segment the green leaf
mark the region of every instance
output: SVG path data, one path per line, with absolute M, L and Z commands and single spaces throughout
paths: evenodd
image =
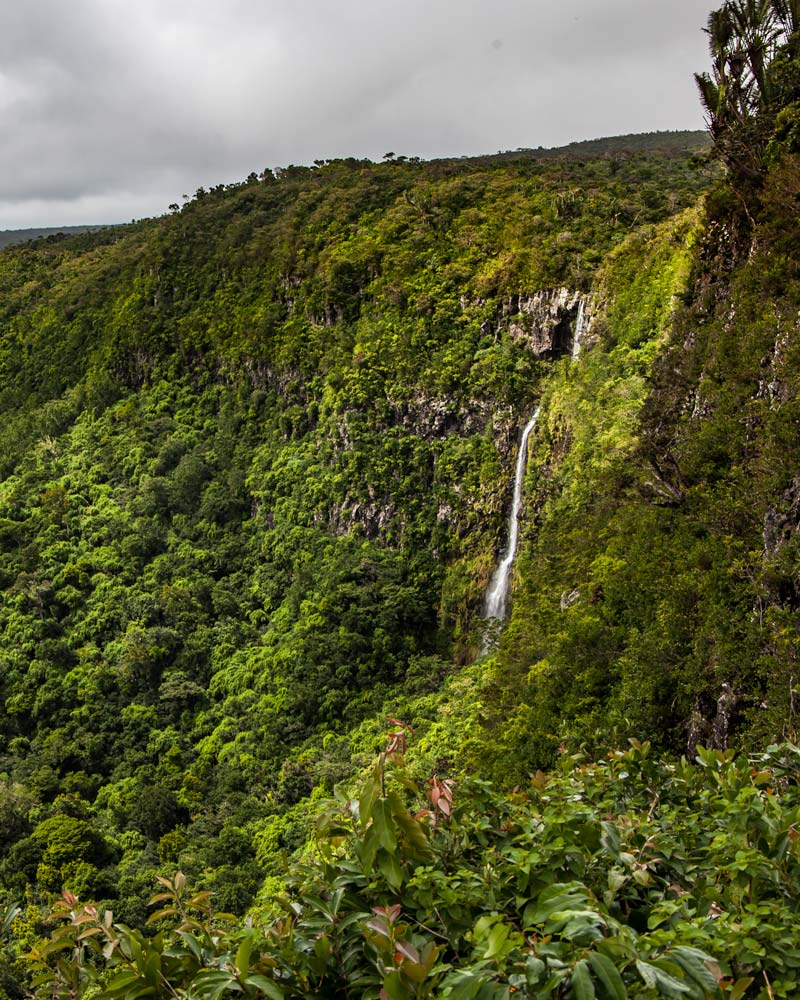
M 190 985 L 190 994 L 208 1000 L 214 1000 L 227 990 L 242 992 L 240 985 L 231 973 L 215 969 L 203 969 L 195 976 Z
M 254 941 L 252 936 L 248 933 L 242 940 L 237 951 L 235 964 L 240 976 L 245 977 L 249 971 L 250 957 Z
M 591 951 L 588 960 L 607 1000 L 627 1000 L 627 991 L 619 971 L 613 961 L 605 955 L 596 951 Z
M 754 977 L 742 977 L 732 986 L 727 998 L 727 1000 L 741 1000 L 741 999 L 754 981 Z
M 104 990 L 108 996 L 112 996 L 124 992 L 127 994 L 127 990 L 135 983 L 140 982 L 139 976 L 134 972 L 126 969 L 115 974 L 105 985 Z
M 503 949 L 511 930 L 510 926 L 504 923 L 498 923 L 492 929 L 489 934 L 488 939 L 487 948 L 484 954 L 484 958 L 489 959 L 495 958 L 503 953 Z
M 283 1000 L 284 994 L 280 988 L 275 982 L 260 974 L 256 974 L 248 976 L 244 983 L 249 986 L 254 986 L 272 1000 Z
M 381 849 L 378 854 L 377 860 L 379 868 L 384 877 L 392 888 L 396 889 L 400 888 L 403 882 L 403 871 L 395 854 Z
M 145 962 L 141 946 L 136 936 L 135 935 L 131 935 L 128 940 L 136 968 L 140 975 L 144 976 L 145 972 Z
M 428 839 L 428 835 L 422 825 L 410 814 L 397 793 L 393 792 L 388 796 L 391 807 L 392 815 L 398 828 L 417 858 L 426 860 L 431 859 L 435 856 Z
M 614 893 L 618 891 L 627 881 L 629 877 L 618 869 L 610 869 L 607 877 L 609 889 Z
M 379 847 L 379 837 L 378 832 L 375 826 L 371 825 L 366 831 L 359 845 L 359 852 L 364 868 L 367 872 L 371 871 L 374 864 L 377 851 Z
M 652 966 L 640 960 L 636 960 L 636 966 L 642 978 L 648 987 L 655 988 L 658 980 L 657 977 L 658 970 Z
M 203 952 L 201 944 L 194 935 L 186 931 L 179 931 L 178 936 L 188 950 L 200 965 L 203 961 Z M 181 955 L 180 949 L 176 949 L 175 945 L 166 950 L 165 954 L 174 957 Z
M 390 998 L 390 1000 L 408 1000 L 411 995 L 402 982 L 400 974 L 395 970 L 391 970 L 386 973 L 383 982 L 383 989 Z
M 364 782 L 359 800 L 359 818 L 363 829 L 366 828 L 369 822 L 372 818 L 372 812 L 374 804 L 380 793 L 381 788 L 380 771 L 380 763 L 377 763 L 370 778 Z
M 593 1000 L 596 995 L 591 976 L 589 972 L 589 967 L 585 959 L 578 962 L 573 970 L 571 980 L 572 992 L 576 1000 Z
M 488 981 L 486 977 L 469 971 L 459 971 L 447 977 L 443 985 L 445 988 L 449 987 L 449 991 L 445 995 L 451 1000 L 473 1000 Z
M 705 962 L 713 962 L 713 958 L 703 952 L 696 949 L 684 946 L 677 946 L 670 951 L 669 958 L 680 966 L 691 979 L 695 981 L 705 993 L 714 993 L 718 988 L 718 982 L 716 977 L 707 966 Z
M 600 841 L 604 849 L 612 858 L 618 859 L 620 851 L 620 839 L 618 829 L 614 823 L 607 821 L 602 821 L 600 825 L 601 832 L 600 837 Z
M 149 996 L 159 996 L 159 990 L 149 984 L 140 982 L 140 985 L 127 988 L 122 995 L 123 1000 L 139 1000 L 144 997 Z
M 578 883 L 569 883 L 563 884 L 557 883 L 544 890 L 535 902 L 529 903 L 525 910 L 524 921 L 526 926 L 545 923 L 550 916 L 561 911 L 573 910 L 578 912 L 585 911 L 587 907 L 588 897 L 586 888 Z
M 157 988 L 160 983 L 161 961 L 161 956 L 157 951 L 153 950 L 146 960 L 144 975 L 146 982 L 152 987 Z
M 314 945 L 314 951 L 317 958 L 326 963 L 331 954 L 332 948 L 329 938 L 325 933 L 315 940 Z
M 74 948 L 74 941 L 70 938 L 63 938 L 56 940 L 51 940 L 43 944 L 39 949 L 39 953 L 43 956 L 47 956 L 62 951 Z
M 684 983 L 655 966 L 640 960 L 636 960 L 636 967 L 647 986 L 656 989 L 665 996 L 678 1000 L 691 993 L 692 989 Z
M 527 959 L 525 973 L 526 980 L 529 986 L 535 986 L 539 984 L 546 975 L 547 967 L 542 960 L 532 956 Z
M 397 849 L 396 827 L 389 800 L 380 798 L 373 809 L 373 821 L 379 836 L 380 844 L 386 851 L 392 852 Z
M 425 981 L 429 974 L 429 971 L 423 964 L 408 962 L 403 963 L 403 973 L 414 982 L 419 984 Z

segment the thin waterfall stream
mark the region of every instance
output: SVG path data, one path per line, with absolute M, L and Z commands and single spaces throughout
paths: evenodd
M 507 548 L 492 577 L 486 593 L 484 618 L 501 620 L 505 617 L 511 570 L 516 553 L 519 532 L 518 517 L 522 499 L 522 493 L 527 460 L 527 446 L 529 437 L 538 419 L 540 411 L 538 407 L 523 430 L 517 458 L 512 506 L 509 519 Z
M 512 567 L 516 554 L 519 531 L 518 518 L 522 500 L 522 493 L 527 462 L 527 451 L 528 439 L 538 420 L 540 413 L 538 406 L 523 430 L 516 462 L 513 498 L 509 519 L 507 548 L 492 576 L 485 595 L 484 619 L 488 621 L 501 622 L 506 614 Z M 571 356 L 573 360 L 577 359 L 580 353 L 585 324 L 585 299 L 581 297 L 578 302 L 578 307 L 572 334 Z M 483 652 L 488 650 L 491 641 L 488 635 L 484 637 Z
M 571 353 L 571 358 L 576 359 L 580 353 L 585 321 L 585 303 L 583 297 L 579 301 L 578 309 L 573 336 L 573 341 Z

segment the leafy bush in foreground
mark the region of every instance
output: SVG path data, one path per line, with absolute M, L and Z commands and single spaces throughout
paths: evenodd
M 286 895 L 264 904 L 262 919 L 243 923 L 212 910 L 209 893 L 189 894 L 182 873 L 163 881 L 153 937 L 127 927 L 67 894 L 51 910 L 58 928 L 27 955 L 38 997 L 184 997 L 213 1000 L 231 993 L 251 997 L 448 997 L 459 1000 L 529 997 L 621 998 L 796 997 L 800 966 L 798 831 L 800 748 L 774 746 L 755 762 L 728 752 L 701 751 L 697 765 L 656 761 L 645 742 L 594 764 L 565 754 L 553 775 L 535 774 L 529 788 L 505 796 L 483 781 L 469 780 L 457 786 L 434 777 L 423 787 L 411 779 L 403 761 L 404 730 L 399 727 L 354 800 L 341 795 L 320 813 L 315 855 L 288 871 Z

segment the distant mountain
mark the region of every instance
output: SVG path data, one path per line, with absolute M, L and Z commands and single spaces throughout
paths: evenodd
M 557 147 L 520 148 L 472 158 L 482 160 L 532 158 L 537 159 L 627 158 L 639 154 L 672 156 L 681 156 L 688 151 L 700 152 L 711 147 L 711 138 L 705 130 L 680 130 L 637 133 L 578 141 Z
M 39 863 L 53 824 L 32 811 L 67 789 L 81 799 L 64 830 L 86 835 L 68 858 L 81 858 L 81 894 L 113 899 L 115 919 L 142 923 L 159 850 L 190 879 L 205 876 L 222 909 L 244 911 L 259 890 L 272 855 L 304 843 L 304 821 L 284 818 L 317 788 L 355 772 L 348 732 L 399 710 L 403 698 L 437 696 L 446 676 L 457 680 L 481 647 L 483 593 L 504 542 L 519 431 L 556 375 L 569 383 L 577 414 L 547 403 L 531 450 L 546 447 L 546 462 L 530 461 L 531 485 L 561 470 L 569 446 L 544 436 L 572 421 L 583 498 L 618 488 L 602 464 L 630 443 L 637 414 L 674 299 L 686 289 L 696 205 L 717 176 L 699 157 L 658 154 L 626 157 L 372 163 L 355 159 L 292 167 L 199 192 L 177 212 L 137 223 L 7 248 L 0 259 L 0 892 L 75 885 Z M 515 604 L 530 609 L 524 560 L 540 555 L 530 534 L 536 508 L 524 508 Z M 588 515 L 573 494 L 542 509 L 541 533 Z M 582 617 L 593 591 L 567 569 L 545 591 L 588 594 L 558 628 Z M 14 827 L 6 817 L 2 774 L 30 791 Z M 579 365 L 570 359 L 583 301 L 586 335 Z M 538 729 L 536 751 L 545 765 L 555 751 Z M 690 712 L 681 706 L 663 725 L 670 735 Z M 130 840 L 105 848 L 105 828 Z M 514 762 L 532 753 L 527 729 Z M 553 552 L 568 554 L 571 527 Z
M 165 996 L 450 998 L 798 997 L 800 860 L 800 435 L 800 32 L 793 3 L 726 4 L 711 17 L 712 73 L 697 77 L 712 133 L 648 133 L 458 160 L 318 160 L 203 189 L 159 218 L 37 241 L 0 252 L 0 1000 Z M 485 599 L 497 565 L 509 568 L 502 609 Z M 753 38 L 772 39 L 771 63 Z
M 543 156 L 576 155 L 596 156 L 611 155 L 622 153 L 667 151 L 681 152 L 695 148 L 711 148 L 711 138 L 706 130 L 679 130 L 628 134 L 619 136 L 603 137 L 570 143 L 564 146 L 549 149 L 525 150 L 539 157 Z
M 61 235 L 77 235 L 89 232 L 94 232 L 107 227 L 98 225 L 90 226 L 69 226 L 32 228 L 0 231 L 0 249 L 10 246 L 45 237 Z

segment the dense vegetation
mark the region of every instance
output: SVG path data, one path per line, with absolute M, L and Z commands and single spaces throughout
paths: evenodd
M 0 255 L 0 685 L 0 882 L 8 900 L 5 992 L 18 997 L 32 969 L 40 996 L 376 996 L 529 997 L 790 996 L 797 992 L 796 889 L 797 749 L 763 746 L 795 736 L 800 486 L 797 230 L 800 143 L 793 5 L 728 3 L 710 21 L 713 73 L 699 78 L 716 154 L 685 133 L 601 141 L 546 155 L 534 151 L 450 162 L 323 160 L 203 191 L 161 219 L 8 249 Z M 482 596 L 504 538 L 518 432 L 536 406 L 510 618 L 502 632 L 481 621 Z M 167 910 L 145 931 L 154 877 L 160 877 Z M 385 715 L 402 718 L 374 771 Z M 402 757 L 408 722 L 416 728 L 412 754 Z
M 242 911 L 278 860 L 276 851 L 300 847 L 307 835 L 301 800 L 352 773 L 354 756 L 376 745 L 357 725 L 377 715 L 388 698 L 432 695 L 454 662 L 470 661 L 478 651 L 481 596 L 502 536 L 515 437 L 559 351 L 568 346 L 580 291 L 637 220 L 654 222 L 694 201 L 710 169 L 702 160 L 656 153 L 613 160 L 436 164 L 339 162 L 250 179 L 232 190 L 202 192 L 181 211 L 151 223 L 8 251 L 1 259 L 2 473 L 0 503 L 3 663 L 4 883 L 18 895 L 28 886 L 112 898 L 126 920 L 143 920 L 153 872 L 178 863 L 227 909 Z M 563 284 L 570 290 L 555 310 L 548 342 L 532 352 L 520 295 Z
M 530 484 L 534 529 L 524 555 L 512 624 L 504 636 L 490 688 L 499 740 L 521 747 L 521 775 L 568 734 L 598 747 L 609 737 L 658 735 L 660 744 L 692 753 L 698 742 L 725 748 L 733 740 L 755 748 L 771 737 L 797 735 L 796 663 L 800 604 L 797 551 L 800 451 L 797 317 L 800 304 L 796 242 L 800 168 L 798 135 L 786 126 L 800 105 L 790 4 L 729 4 L 710 18 L 712 54 L 720 19 L 729 24 L 728 61 L 718 69 L 719 104 L 710 125 L 730 174 L 706 199 L 706 221 L 689 258 L 690 280 L 681 292 L 680 258 L 663 256 L 641 233 L 642 252 L 625 263 L 618 251 L 616 271 L 601 291 L 607 307 L 596 333 L 599 350 L 589 351 L 581 365 L 559 371 L 545 388 L 546 415 Z M 768 36 L 772 58 L 763 65 L 761 92 L 752 90 L 748 111 L 729 121 L 730 63 L 740 67 L 734 24 L 747 26 L 746 39 Z M 760 171 L 745 179 L 730 153 L 751 135 L 761 142 Z M 668 316 L 663 311 L 670 284 L 675 295 Z M 508 756 L 500 749 L 498 763 L 507 768 Z
M 506 1000 L 510 995 L 618 999 L 660 996 L 697 1000 L 717 996 L 796 997 L 800 974 L 800 935 L 795 915 L 800 873 L 797 851 L 799 749 L 772 747 L 756 764 L 714 751 L 702 752 L 699 767 L 683 761 L 668 766 L 653 760 L 648 744 L 638 744 L 600 764 L 565 756 L 553 774 L 536 773 L 528 791 L 503 795 L 481 781 L 414 783 L 396 751 L 381 756 L 357 799 L 333 801 L 321 816 L 315 856 L 292 870 L 285 893 L 252 929 L 214 910 L 206 894 L 192 894 L 182 874 L 162 879 L 150 921 L 159 932 L 153 937 L 113 922 L 113 917 L 66 894 L 52 909 L 57 929 L 27 955 L 38 997 L 175 997 L 215 998 L 229 993 L 268 998 L 334 996 L 405 998 L 447 996 L 462 1000 Z M 30 913 L 17 924 L 29 930 Z

